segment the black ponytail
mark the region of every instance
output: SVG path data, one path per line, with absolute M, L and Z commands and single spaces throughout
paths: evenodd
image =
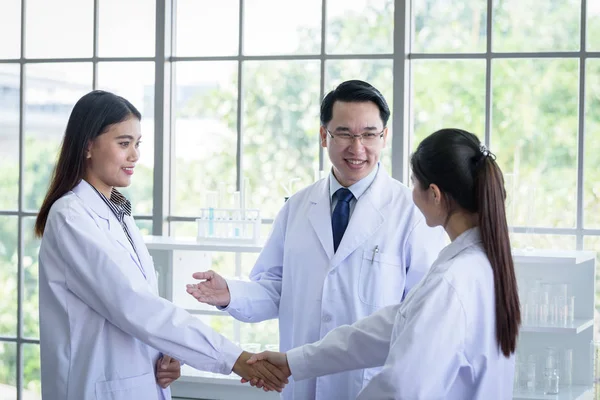
M 425 190 L 432 183 L 436 184 L 449 200 L 449 206 L 457 206 L 469 212 L 478 214 L 479 224 L 483 245 L 493 271 L 495 295 L 496 331 L 498 346 L 506 357 L 515 352 L 519 327 L 521 323 L 521 317 L 516 279 L 511 251 L 505 208 L 506 195 L 502 173 L 495 161 L 495 156 L 482 146 L 478 138 L 471 133 L 458 129 L 442 129 L 432 134 L 421 142 L 411 159 L 412 172 Z

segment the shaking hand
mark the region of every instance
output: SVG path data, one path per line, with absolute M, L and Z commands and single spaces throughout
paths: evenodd
M 247 362 L 248 364 L 253 365 L 264 363 L 262 368 L 268 369 L 271 373 L 275 373 L 277 370 L 281 375 L 279 376 L 285 376 L 286 380 L 291 376 L 291 371 L 288 363 L 286 353 L 266 351 L 261 353 L 253 354 Z M 265 384 L 265 382 L 260 379 L 255 378 L 250 380 L 242 378 L 241 382 L 243 383 L 250 382 L 251 386 L 263 387 L 266 391 L 270 391 L 269 385 Z
M 289 374 L 287 375 L 277 367 L 266 361 L 262 361 L 256 360 L 250 361 L 252 354 L 244 351 L 240 356 L 234 365 L 233 372 L 242 377 L 242 382 L 254 382 L 253 386 L 261 387 L 266 391 L 273 391 L 281 392 L 282 390 L 288 382 Z

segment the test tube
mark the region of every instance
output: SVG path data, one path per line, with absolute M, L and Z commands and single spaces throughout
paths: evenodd
M 566 319 L 569 324 L 573 324 L 574 323 L 575 315 L 575 296 L 568 296 L 567 299 L 566 311 L 567 317 Z
M 240 209 L 241 205 L 241 199 L 239 190 L 233 193 L 233 209 L 235 210 L 232 217 L 233 219 L 233 238 L 237 238 L 241 236 L 241 228 L 240 230 L 241 222 L 240 223 L 241 215 Z
M 560 380 L 562 386 L 570 387 L 572 385 L 573 355 L 573 349 L 564 349 L 562 353 L 562 359 L 561 366 L 562 371 Z
M 217 192 L 213 191 L 206 191 L 206 202 L 208 209 L 208 237 L 215 237 L 215 229 L 214 225 L 215 217 L 215 208 L 218 200 L 218 196 Z

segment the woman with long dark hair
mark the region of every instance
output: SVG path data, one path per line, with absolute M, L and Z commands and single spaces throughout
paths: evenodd
M 76 400 L 91 399 L 129 400 L 133 399 L 156 400 L 170 399 L 169 384 L 180 376 L 180 360 L 200 370 L 228 374 L 232 371 L 249 378 L 255 373 L 245 363 L 249 355 L 184 310 L 158 296 L 154 265 L 131 214 L 131 204 L 116 188 L 129 186 L 139 154 L 141 134 L 139 111 L 126 99 L 104 91 L 94 91 L 84 96 L 76 103 L 69 119 L 52 180 L 35 225 L 35 234 L 42 237 L 39 255 L 40 281 L 39 295 L 42 395 L 44 399 Z M 273 389 L 282 387 L 277 379 L 270 375 Z
M 253 357 L 249 362 L 267 360 L 298 380 L 354 369 L 383 366 L 382 370 L 360 392 L 358 399 L 370 400 L 385 399 L 479 399 L 511 399 L 514 370 L 514 354 L 521 320 L 517 287 L 505 212 L 505 192 L 502 174 L 493 154 L 483 146 L 475 135 L 460 129 L 443 129 L 432 134 L 421 142 L 411 158 L 414 202 L 423 213 L 429 226 L 443 226 L 452 242 L 442 251 L 426 276 L 407 296 L 401 304 L 388 307 L 350 326 L 342 326 L 330 332 L 323 340 L 282 353 L 266 352 Z

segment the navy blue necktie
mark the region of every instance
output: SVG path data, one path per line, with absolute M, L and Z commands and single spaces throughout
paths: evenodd
M 337 203 L 333 212 L 332 217 L 333 242 L 334 246 L 334 252 L 336 251 L 341 241 L 348 224 L 350 215 L 350 202 L 354 196 L 350 190 L 346 188 L 340 188 L 335 192 L 335 196 L 337 196 Z

